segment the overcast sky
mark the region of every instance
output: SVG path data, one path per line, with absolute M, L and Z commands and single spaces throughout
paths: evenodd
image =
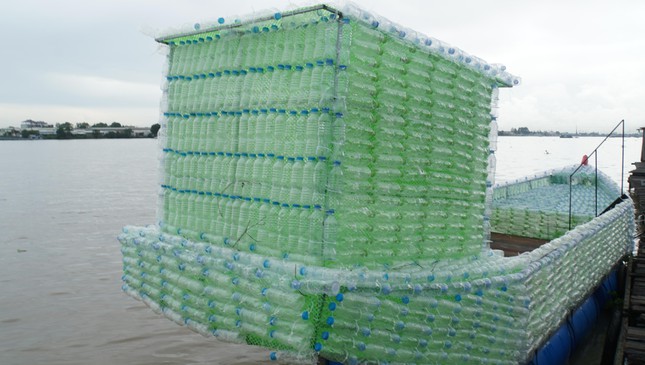
M 587 131 L 608 131 L 623 118 L 629 132 L 645 125 L 645 1 L 633 0 L 522 1 L 518 0 L 487 1 L 475 0 L 355 0 L 356 4 L 409 28 L 441 40 L 492 63 L 503 63 L 509 72 L 522 78 L 522 85 L 500 92 L 500 130 L 526 126 L 532 130 Z M 270 8 L 283 10 L 304 2 L 239 0 L 233 1 L 201 0 L 188 1 L 140 0 L 119 1 L 97 0 L 19 0 L 5 5 L 0 13 L 0 32 L 3 36 L 0 67 L 3 72 L 0 84 L 0 127 L 17 126 L 25 119 L 42 120 L 53 124 L 66 121 L 95 123 L 116 121 L 126 125 L 148 126 L 158 121 L 161 79 L 165 60 L 152 36 L 174 27 L 188 26 L 222 17 L 228 19 Z

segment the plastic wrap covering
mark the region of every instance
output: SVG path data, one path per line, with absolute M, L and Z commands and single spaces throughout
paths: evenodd
M 125 228 L 119 238 L 124 259 L 123 290 L 172 320 L 206 336 L 272 348 L 271 360 L 312 363 L 319 356 L 346 363 L 452 363 L 461 362 L 511 364 L 522 362 L 563 317 L 629 247 L 630 201 L 532 253 L 507 259 L 487 248 L 494 180 L 497 87 L 514 85 L 519 81 L 499 66 L 491 65 L 450 46 L 348 5 L 340 12 L 324 5 L 227 23 L 223 19 L 213 26 L 196 24 L 193 31 L 158 39 L 169 47 L 163 102 L 161 178 L 157 226 Z M 605 243 L 602 257 L 595 252 Z
M 601 172 L 596 175 L 595 169 L 591 166 L 584 166 L 571 177 L 571 187 L 569 183 L 569 177 L 577 166 L 560 170 L 547 172 L 543 175 L 537 176 L 495 187 L 493 205 L 492 228 L 495 232 L 550 240 L 560 236 L 569 230 L 569 197 L 571 193 L 571 227 L 587 222 L 603 211 L 615 201 L 621 194 L 619 187 L 609 178 Z

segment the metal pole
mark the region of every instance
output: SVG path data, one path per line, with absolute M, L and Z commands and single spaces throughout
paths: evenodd
M 569 178 L 569 185 L 570 189 L 569 196 L 569 230 L 571 230 L 572 222 L 572 176 L 574 175 L 570 175 Z
M 594 183 L 595 187 L 595 215 L 597 218 L 598 214 L 598 153 L 596 152 L 594 156 L 595 156 L 595 179 Z
M 623 194 L 624 196 L 624 157 L 625 151 L 624 153 L 625 143 L 625 129 L 624 120 L 621 120 L 622 126 L 622 135 L 621 156 L 621 198 Z

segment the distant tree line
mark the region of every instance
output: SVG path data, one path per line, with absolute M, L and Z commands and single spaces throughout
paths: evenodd
M 576 132 L 576 134 L 557 131 L 532 131 L 527 127 L 520 127 L 518 128 L 513 128 L 509 131 L 502 130 L 498 131 L 498 136 L 559 136 L 564 135 L 587 136 L 604 136 L 607 134 L 596 132 Z M 641 134 L 635 133 L 630 134 L 626 133 L 625 136 L 638 136 Z
M 15 139 L 89 139 L 112 138 L 153 138 L 157 137 L 160 126 L 158 123 L 153 124 L 147 133 L 141 136 L 141 133 L 135 134 L 133 130 L 117 122 L 113 122 L 109 124 L 101 122 L 90 125 L 86 122 L 73 124 L 69 122 L 55 124 L 55 134 L 41 134 L 38 129 L 25 129 L 19 130 L 11 128 L 0 136 Z M 113 127 L 115 130 L 108 130 Z M 91 132 L 86 131 L 91 129 Z

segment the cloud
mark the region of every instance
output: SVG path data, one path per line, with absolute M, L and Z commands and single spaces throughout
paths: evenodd
M 97 107 L 101 107 L 118 105 L 122 107 L 143 107 L 152 105 L 159 102 L 161 95 L 161 90 L 159 85 L 155 84 L 129 81 L 118 79 L 108 78 L 96 76 L 54 73 L 49 73 L 44 75 L 43 80 L 48 89 L 55 93 L 57 89 L 63 94 L 58 103 L 63 104 L 71 101 L 72 106 L 76 105 L 80 106 Z

